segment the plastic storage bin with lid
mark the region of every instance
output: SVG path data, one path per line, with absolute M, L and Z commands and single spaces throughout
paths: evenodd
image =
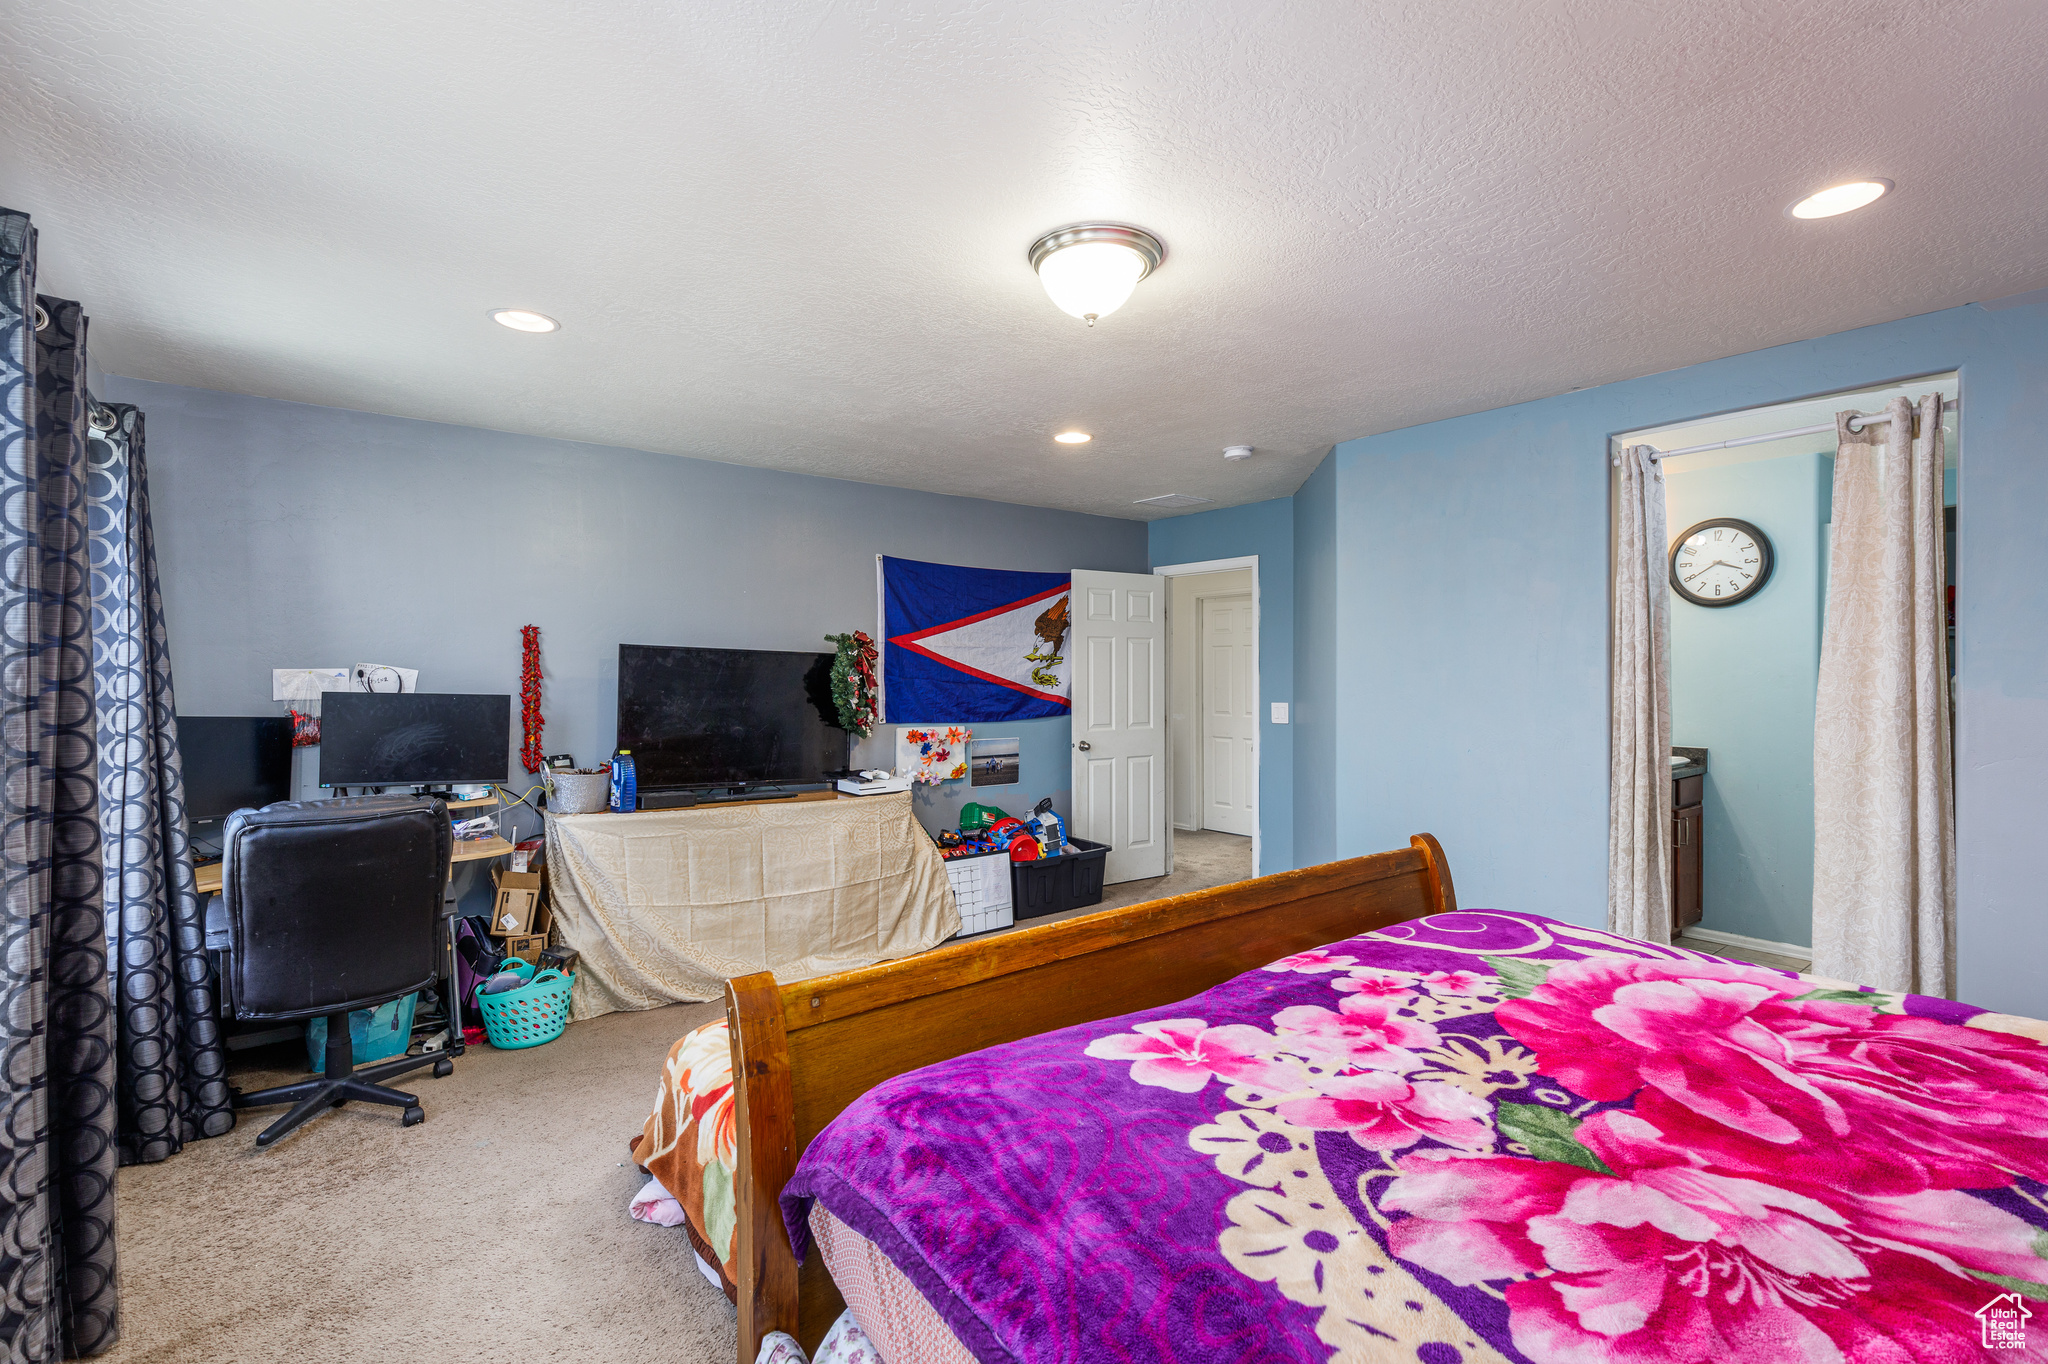
M 1059 856 L 1028 862 L 1015 862 L 1011 867 L 1013 916 L 1021 920 L 1099 904 L 1102 898 L 1108 845 L 1073 837 Z

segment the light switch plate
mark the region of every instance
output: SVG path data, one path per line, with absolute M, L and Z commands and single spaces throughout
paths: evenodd
M 1271 707 L 1271 720 L 1273 724 L 1283 725 L 1289 723 L 1289 703 L 1283 702 L 1272 702 Z

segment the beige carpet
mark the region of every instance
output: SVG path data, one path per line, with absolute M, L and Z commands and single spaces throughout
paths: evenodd
M 734 1308 L 699 1275 L 683 1233 L 630 1220 L 625 1205 L 642 1181 L 626 1150 L 652 1106 L 661 1059 L 677 1036 L 722 1012 L 721 1004 L 695 1004 L 576 1022 L 557 1041 L 521 1052 L 471 1048 L 443 1080 L 424 1070 L 392 1083 L 420 1096 L 427 1122 L 404 1130 L 398 1109 L 352 1104 L 313 1121 L 266 1152 L 254 1149 L 254 1135 L 283 1109 L 247 1112 L 231 1135 L 194 1144 L 164 1163 L 121 1170 L 117 1188 L 121 1342 L 100 1358 L 112 1364 L 243 1364 L 311 1360 L 326 1364 L 490 1364 L 648 1360 L 724 1364 L 736 1354 Z M 268 1048 L 237 1058 L 235 1082 L 246 1090 L 297 1078 L 286 1049 Z
M 1176 896 L 1253 877 L 1251 838 L 1218 832 L 1175 830 L 1174 837 L 1174 871 L 1167 876 L 1107 886 L 1100 909 Z
M 110 1364 L 256 1364 L 303 1360 L 348 1364 L 417 1359 L 435 1364 L 554 1364 L 639 1360 L 726 1364 L 737 1350 L 734 1308 L 698 1273 L 682 1232 L 631 1221 L 625 1204 L 642 1183 L 626 1148 L 653 1103 L 661 1060 L 676 1037 L 723 1012 L 716 1002 L 613 1015 L 573 1024 L 559 1040 L 527 1051 L 468 1050 L 445 1080 L 423 1070 L 393 1083 L 420 1096 L 428 1121 L 405 1130 L 395 1109 L 354 1104 L 316 1119 L 266 1152 L 253 1139 L 283 1108 L 245 1113 L 233 1134 L 194 1144 L 164 1163 L 121 1170 L 117 1189 L 122 1340 L 101 1359 Z M 1169 896 L 1250 876 L 1250 839 L 1221 834 L 1180 832 L 1173 875 L 1110 887 L 1100 908 Z M 246 1090 L 305 1077 L 302 1046 L 291 1043 L 234 1057 L 234 1082 Z

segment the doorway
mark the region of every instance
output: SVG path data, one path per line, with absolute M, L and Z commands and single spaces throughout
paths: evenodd
M 1072 827 L 1078 836 L 1108 846 L 1104 884 L 1118 889 L 1104 904 L 1158 898 L 1256 876 L 1261 846 L 1259 638 L 1261 615 L 1257 556 L 1158 567 L 1150 575 L 1075 569 L 1072 653 Z M 1213 678 L 1205 688 L 1200 667 L 1206 606 Z M 1203 696 L 1212 700 L 1214 715 L 1202 720 Z M 1216 809 L 1205 809 L 1205 793 L 1214 794 Z M 1215 827 L 1226 822 L 1248 834 Z
M 1259 830 L 1260 712 L 1258 653 L 1259 619 L 1256 557 L 1160 567 L 1156 571 L 1167 579 L 1169 865 L 1179 869 L 1182 862 L 1235 870 L 1245 877 L 1256 874 Z
M 1674 812 L 1672 839 L 1674 939 L 1701 950 L 1787 969 L 1805 969 L 1810 956 L 1814 875 L 1814 715 L 1826 605 L 1837 412 L 1880 412 L 1892 397 L 1941 393 L 1948 405 L 1959 398 L 1959 375 L 1952 372 L 1617 435 L 1616 446 L 1646 445 L 1670 453 L 1661 458 L 1669 548 L 1699 547 L 1687 566 L 1733 563 L 1725 574 L 1694 569 L 1698 581 L 1689 595 L 1670 583 L 1670 678 Z M 1952 413 L 1944 417 L 1948 565 L 1952 615 L 1959 428 Z M 1760 585 L 1749 589 L 1746 565 L 1765 564 Z M 1951 628 L 1948 663 L 1953 671 L 1955 642 Z
M 1256 669 L 1256 633 L 1252 622 L 1251 593 L 1247 590 L 1214 595 L 1198 593 L 1195 603 L 1194 760 L 1193 788 L 1197 807 L 1190 830 L 1207 829 L 1249 838 L 1255 825 L 1257 744 L 1255 703 L 1251 678 Z M 1208 575 L 1225 579 L 1236 574 Z M 1201 578 L 1183 580 L 1198 585 Z

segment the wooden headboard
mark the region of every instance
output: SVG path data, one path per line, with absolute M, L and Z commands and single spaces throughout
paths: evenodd
M 1412 837 L 1410 847 L 946 945 L 904 960 L 782 986 L 767 972 L 731 980 L 727 988 L 738 1136 L 738 1364 L 753 1364 L 764 1334 L 785 1330 L 813 1351 L 844 1304 L 817 1254 L 797 1266 L 777 1200 L 811 1138 L 854 1100 L 886 1078 L 1018 1038 L 1175 1002 L 1285 955 L 1457 906 L 1442 847 L 1427 833 Z

